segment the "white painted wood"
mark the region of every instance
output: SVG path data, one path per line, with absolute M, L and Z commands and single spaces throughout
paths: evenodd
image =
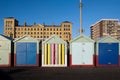
M 81 64 L 88 65 L 92 65 L 93 63 L 93 54 L 94 52 L 93 45 L 94 47 L 93 43 L 83 43 L 85 44 L 81 46 L 83 46 L 83 50 L 85 50 L 80 54 L 83 56 L 83 60 Z
M 10 60 L 9 62 L 10 58 L 9 56 L 11 55 L 11 41 L 6 39 L 3 37 L 1 37 L 0 42 L 0 66 L 3 65 L 9 65 L 10 63 L 9 64 Z
M 93 59 L 94 49 L 93 45 L 94 47 L 94 43 L 88 42 L 83 42 L 79 43 L 81 42 L 75 42 L 77 43 L 72 43 L 72 47 L 71 45 L 72 51 L 72 65 L 93 65 Z
M 2 51 L 4 50 L 0 51 L 0 65 L 8 65 L 9 63 L 9 56 L 8 51 L 4 51 L 6 50 Z
M 81 54 L 82 52 L 81 44 L 79 43 L 72 43 L 72 47 L 71 45 L 72 51 L 72 64 L 76 65 L 81 64 L 82 56 L 80 56 L 80 52 Z M 80 59 L 81 59 L 81 60 L 80 61 Z
M 11 44 L 7 41 L 0 41 L 0 50 L 8 50 L 9 48 L 9 44 Z

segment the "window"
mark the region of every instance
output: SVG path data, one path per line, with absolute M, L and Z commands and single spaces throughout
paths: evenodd
M 66 27 L 66 25 L 63 26 Z
M 39 28 L 36 29 L 39 31 Z
M 70 27 L 70 25 L 66 25 L 65 23 L 64 27 Z

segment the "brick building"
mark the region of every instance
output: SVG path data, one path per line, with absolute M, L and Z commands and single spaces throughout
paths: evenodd
M 27 25 L 25 21 L 24 25 L 20 25 L 18 24 L 18 20 L 16 20 L 16 19 L 12 17 L 7 17 L 9 18 L 4 18 L 4 35 L 10 37 L 14 38 L 18 38 L 24 35 L 30 35 L 30 36 L 41 40 L 45 39 L 54 34 L 58 35 L 59 36 L 64 40 L 66 41 L 70 41 L 72 38 L 72 23 L 67 21 L 62 22 L 60 25 L 53 25 L 55 24 L 49 25 L 44 24 L 40 25 L 42 24 L 38 24 L 34 23 L 33 25 Z
M 103 36 L 109 35 L 117 39 L 120 39 L 120 24 L 118 19 L 101 19 L 101 20 L 92 25 L 91 26 L 91 38 L 95 40 L 96 39 Z

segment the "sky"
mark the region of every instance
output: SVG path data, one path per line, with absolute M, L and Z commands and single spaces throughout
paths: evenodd
M 67 21 L 72 22 L 72 36 L 73 38 L 79 35 L 79 32 L 78 32 L 80 25 L 80 10 L 79 6 L 80 0 L 0 0 L 0 34 L 3 34 L 4 30 L 4 18 L 8 17 L 12 17 L 16 18 L 19 22 L 19 25 L 23 25 L 25 21 L 28 25 L 30 25 L 34 24 L 34 22 L 38 24 L 42 24 L 43 22 L 47 25 L 51 25 L 53 23 L 56 25 L 60 25 L 63 21 Z M 120 0 L 82 0 L 83 6 L 82 11 L 83 17 L 82 15 L 83 20 L 83 24 L 84 34 L 89 37 L 90 37 L 90 26 L 98 21 L 102 19 L 119 19 L 120 21 Z

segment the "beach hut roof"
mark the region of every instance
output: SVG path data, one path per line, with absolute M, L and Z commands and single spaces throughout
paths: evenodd
M 66 43 L 64 40 L 57 35 L 53 35 L 51 36 L 47 39 L 44 41 L 42 42 L 45 43 Z
M 82 34 L 81 34 L 75 38 L 74 39 L 70 41 L 70 43 L 75 42 L 93 42 L 95 41 L 86 36 Z
M 119 42 L 119 40 L 115 39 L 116 38 L 109 36 L 111 35 L 106 35 L 108 36 L 103 36 L 97 39 L 96 38 L 96 42 Z

